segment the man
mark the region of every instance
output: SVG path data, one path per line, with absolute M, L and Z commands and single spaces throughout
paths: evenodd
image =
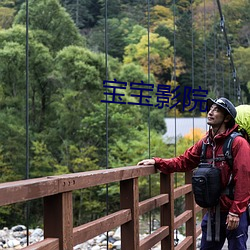
M 202 221 L 202 231 L 201 250 L 217 250 L 222 249 L 226 238 L 228 239 L 228 250 L 242 250 L 247 249 L 246 243 L 248 236 L 248 226 L 247 207 L 250 200 L 250 147 L 248 142 L 240 136 L 235 137 L 232 145 L 233 165 L 232 174 L 228 164 L 223 158 L 223 145 L 227 137 L 233 132 L 238 130 L 238 126 L 235 122 L 236 114 L 236 110 L 233 104 L 227 99 L 222 97 L 216 100 L 207 99 L 207 124 L 211 126 L 204 138 L 188 149 L 183 154 L 178 157 L 167 159 L 157 158 L 142 160 L 137 165 L 155 165 L 157 169 L 166 174 L 177 172 L 182 172 L 189 171 L 197 167 L 200 162 L 203 143 L 207 144 L 206 159 L 211 161 L 216 167 L 221 169 L 221 184 L 224 191 L 230 181 L 230 175 L 233 181 L 234 189 L 233 198 L 229 198 L 226 192 L 221 195 L 220 200 L 220 234 L 219 241 L 215 241 L 215 217 L 214 212 L 210 212 L 212 223 L 212 241 L 207 241 L 207 229 L 208 213 L 206 213 Z M 216 158 L 222 158 L 220 161 L 215 161 Z

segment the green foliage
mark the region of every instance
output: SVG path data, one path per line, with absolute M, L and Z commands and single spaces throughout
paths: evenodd
M 83 28 L 87 28 L 92 27 L 97 24 L 97 23 L 100 18 L 100 11 L 101 5 L 98 0 L 87 0 L 83 1 L 67 0 L 60 0 L 61 4 L 65 7 L 70 14 L 76 25 L 78 27 L 81 29 Z
M 106 48 L 104 43 L 103 42 L 103 34 L 104 20 L 101 20 L 99 24 L 95 27 L 93 29 L 90 33 L 88 37 L 88 45 L 91 50 L 97 51 L 104 52 L 108 49 L 108 54 L 113 57 L 122 60 L 122 58 L 124 54 L 124 48 L 129 44 L 129 40 L 127 38 L 131 32 L 134 26 L 130 24 L 134 22 L 131 19 L 127 18 L 120 19 L 116 18 L 109 18 L 106 25 L 107 27 L 107 34 L 108 34 L 107 38 L 108 48 Z
M 173 12 L 168 8 L 162 5 L 155 5 L 157 6 L 153 6 L 150 14 L 150 18 L 154 31 L 157 27 L 161 26 L 165 27 L 168 29 L 174 30 L 173 29 Z
M 70 172 L 82 172 L 94 170 L 98 169 L 97 161 L 98 157 L 96 148 L 93 146 L 86 147 L 84 148 L 80 148 L 80 149 L 73 145 L 69 145 L 69 153 L 66 159 L 64 159 L 65 162 L 69 167 Z
M 145 128 L 138 132 L 136 129 L 132 140 L 128 140 L 122 138 L 118 139 L 114 144 L 110 146 L 110 156 L 109 158 L 111 167 L 119 167 L 129 165 L 135 165 L 141 160 L 149 157 L 149 151 L 148 144 L 150 138 L 150 152 L 151 156 L 155 156 L 160 157 L 167 158 L 171 156 L 171 151 L 169 151 L 168 146 L 163 143 L 162 136 L 155 131 L 150 131 L 150 137 L 149 139 L 149 132 L 147 128 Z
M 24 93 L 22 83 L 25 82 L 25 74 L 24 76 L 25 68 L 25 59 L 24 46 L 19 44 L 15 42 L 10 42 L 8 43 L 3 43 L 2 46 L 4 47 L 0 47 L 0 81 L 3 85 L 4 94 L 4 98 L 8 99 L 4 103 L 11 97 L 10 102 L 12 102 L 13 107 L 18 107 L 19 111 L 21 108 L 22 102 L 21 102 L 19 94 Z
M 153 74 L 150 74 L 150 79 L 148 79 L 148 75 L 144 72 L 142 67 L 141 66 L 134 63 L 130 63 L 128 64 L 124 64 L 120 69 L 119 75 L 117 79 L 119 79 L 119 81 L 124 81 L 130 83 L 130 82 L 139 83 L 142 81 L 145 83 L 149 83 L 150 80 L 150 84 L 156 84 L 155 79 Z M 129 91 L 130 90 L 125 91 L 128 93 Z
M 142 36 L 138 44 L 131 44 L 125 47 L 125 51 L 124 62 L 125 64 L 133 62 L 142 66 L 145 72 L 149 71 L 148 70 L 149 65 L 148 58 L 149 54 L 148 45 L 148 37 L 150 41 L 150 61 L 154 63 L 150 63 L 150 72 L 156 76 L 158 82 L 162 84 L 166 83 L 168 77 L 169 79 L 173 71 L 174 66 L 173 55 L 173 48 L 170 44 L 169 40 L 165 37 L 161 37 L 155 33 L 151 33 L 149 37 L 146 35 Z M 177 76 L 182 72 L 183 64 L 180 59 L 176 59 L 178 60 L 178 67 L 176 67 L 176 72 L 175 72 Z
M 105 72 L 104 55 L 94 53 L 88 50 L 81 47 L 73 46 L 66 47 L 58 53 L 55 59 L 55 69 L 62 88 L 71 88 L 86 93 L 90 91 L 100 90 L 100 84 L 105 78 Z
M 235 54 L 235 63 L 238 70 L 238 74 L 242 77 L 241 78 L 242 87 L 249 98 L 250 89 L 250 88 L 247 88 L 247 84 L 249 84 L 250 74 L 249 69 L 250 65 L 249 61 L 250 51 L 250 47 L 246 48 L 242 47 L 238 47 L 240 48 L 235 49 L 234 56 Z M 248 100 L 246 100 L 246 103 L 250 102 L 248 97 Z
M 71 18 L 64 8 L 60 5 L 58 0 L 42 0 L 38 2 L 34 0 L 30 0 L 29 3 L 29 17 L 30 21 L 29 26 L 30 29 L 36 31 L 36 35 L 37 39 L 53 51 L 58 51 L 66 46 L 73 45 L 83 45 L 83 39 Z M 14 25 L 19 24 L 26 25 L 26 7 L 24 3 L 15 18 Z
M 7 28 L 11 27 L 12 22 L 13 22 L 15 10 L 13 8 L 1 7 L 0 5 L 0 30 L 1 28 L 5 29 L 9 29 Z
M 33 152 L 33 156 L 31 161 L 30 164 L 31 164 L 30 171 L 30 177 L 32 178 L 36 177 L 40 177 L 47 176 L 55 174 L 53 173 L 53 169 L 56 162 L 53 158 L 51 154 L 48 150 L 44 142 L 33 141 L 32 144 L 31 151 Z
M 15 108 L 11 108 L 9 109 L 5 109 L 5 112 L 0 112 L 0 133 L 1 149 L 0 153 L 1 157 L 1 165 L 2 165 L 0 173 L 1 173 L 1 182 L 12 181 L 22 179 L 25 177 L 25 129 L 23 121 L 20 117 L 18 117 Z

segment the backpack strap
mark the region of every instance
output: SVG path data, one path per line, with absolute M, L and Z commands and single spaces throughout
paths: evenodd
M 234 132 L 232 133 L 227 137 L 225 142 L 223 146 L 223 153 L 225 157 L 225 159 L 227 162 L 231 170 L 232 170 L 233 166 L 233 162 L 232 149 L 232 144 L 234 139 L 238 136 L 242 136 L 242 134 L 238 132 Z
M 202 143 L 202 150 L 200 158 L 200 162 L 205 162 L 206 158 L 207 144 L 203 142 Z
M 233 163 L 232 148 L 232 144 L 234 139 L 238 136 L 242 136 L 242 134 L 238 132 L 233 132 L 227 137 L 225 142 L 223 146 L 223 152 L 225 159 L 229 166 L 231 171 L 233 170 Z M 230 178 L 229 183 L 228 183 L 226 188 L 224 192 L 224 194 L 226 194 L 232 201 L 234 198 L 234 185 L 232 179 L 232 175 L 231 173 Z

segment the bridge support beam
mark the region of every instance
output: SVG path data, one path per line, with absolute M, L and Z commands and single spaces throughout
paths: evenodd
M 191 236 L 193 239 L 192 245 L 187 249 L 190 250 L 196 250 L 196 211 L 196 204 L 194 198 L 193 193 L 189 193 L 185 195 L 185 210 L 189 210 L 192 211 L 192 216 L 186 223 L 186 237 Z M 192 173 L 191 171 L 185 173 L 185 183 L 187 184 L 191 184 L 192 177 Z
M 131 214 L 132 220 L 126 223 L 121 226 L 121 249 L 138 250 L 139 250 L 139 195 L 138 178 L 133 178 L 135 179 L 125 180 L 120 182 L 120 201 L 121 209 L 128 209 L 128 207 L 131 211 Z
M 44 198 L 44 238 L 58 238 L 59 242 L 60 250 L 73 250 L 73 215 L 72 196 L 72 192 L 64 192 L 66 193 L 55 194 L 57 195 L 49 196 Z
M 161 226 L 168 226 L 169 228 L 169 234 L 166 238 L 161 241 L 161 249 L 164 250 L 173 250 L 174 248 L 174 181 L 173 174 L 166 175 L 162 173 L 160 175 L 160 193 L 163 194 L 169 194 L 169 201 L 168 203 L 161 206 L 160 214 L 161 218 Z

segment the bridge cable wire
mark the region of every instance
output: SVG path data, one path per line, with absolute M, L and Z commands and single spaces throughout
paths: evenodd
M 26 77 L 26 121 L 25 119 L 26 129 L 26 174 L 25 179 L 29 179 L 29 0 L 26 0 L 26 43 L 25 47 L 26 59 L 26 65 L 25 69 L 26 73 L 25 79 Z M 27 245 L 29 245 L 29 219 L 30 207 L 30 203 L 29 201 L 25 203 L 25 207 L 26 225 L 26 233 Z
M 148 42 L 148 84 L 150 84 L 150 0 L 147 0 L 147 13 L 148 11 L 147 18 L 147 26 L 148 38 L 147 36 Z M 151 146 L 150 148 L 151 142 L 151 127 L 150 110 L 150 106 L 148 106 L 148 158 L 151 158 Z M 149 215 L 149 232 L 151 235 L 152 225 L 152 213 L 150 210 Z M 152 192 L 151 191 L 151 175 L 149 175 L 148 178 L 149 197 L 151 197 Z
M 192 89 L 194 89 L 194 17 L 193 4 L 193 0 L 191 0 L 191 7 L 190 5 L 191 9 L 191 47 L 192 45 L 191 52 L 192 57 L 191 60 L 192 67 L 191 70 L 191 77 L 192 85 Z M 195 126 L 194 122 L 195 112 L 193 112 L 193 125 L 192 123 L 193 129 L 193 145 L 195 141 L 195 135 L 194 126 Z
M 225 62 L 222 57 L 221 61 L 222 63 L 221 67 L 222 77 L 222 96 L 225 96 Z M 225 47 L 225 43 L 224 39 L 222 42 L 220 38 L 221 38 L 220 35 L 217 34 L 217 36 L 219 36 L 218 42 L 219 54 L 221 58 L 221 54 Z M 216 7 L 217 3 L 216 5 L 216 0 L 214 0 L 214 13 L 215 11 Z M 214 14 L 215 18 L 214 23 L 216 23 L 217 18 L 215 12 Z M 214 26 L 217 28 L 217 25 Z M 220 45 L 219 47 L 219 43 L 220 41 Z M 230 85 L 229 86 L 230 88 Z
M 217 65 L 217 55 L 218 57 L 218 61 L 219 59 L 219 54 L 220 56 L 219 49 L 219 45 L 216 43 L 218 42 L 217 37 L 216 27 L 215 22 L 216 24 L 215 19 L 215 1 L 213 1 L 213 9 L 214 23 L 213 27 L 214 49 L 214 90 L 217 96 L 218 90 L 218 84 L 219 78 L 217 74 L 217 67 L 219 72 L 219 65 Z
M 228 39 L 226 27 L 224 15 L 223 15 L 221 6 L 220 1 L 221 0 L 216 0 L 219 12 L 220 18 L 220 27 L 222 32 L 223 32 L 227 47 L 227 57 L 229 58 L 230 62 L 230 68 L 232 71 L 232 75 L 234 87 L 234 91 L 233 92 L 236 90 L 238 102 L 240 105 L 242 102 L 242 96 L 240 83 L 241 82 L 237 81 L 237 74 L 236 69 L 234 63 L 231 46 Z M 237 90 L 236 87 L 236 83 L 237 85 Z
M 176 76 L 176 2 L 177 1 L 173 0 L 172 5 L 173 3 L 173 26 L 174 24 L 173 39 L 174 52 L 173 59 L 174 67 L 173 74 L 173 79 L 175 88 L 177 87 Z M 175 147 L 174 151 L 175 157 L 177 154 L 177 117 L 176 106 L 175 108 L 175 143 Z M 179 240 L 178 236 L 178 232 L 176 228 L 175 233 L 175 237 L 174 242 L 175 240 L 175 245 L 178 245 Z M 177 187 L 177 177 L 178 177 L 177 173 L 175 173 L 175 187 Z
M 203 17 L 203 22 L 204 28 L 203 32 L 204 40 L 204 88 L 207 89 L 207 49 L 206 32 L 206 20 L 207 22 L 206 17 L 206 0 L 204 0 Z
M 105 77 L 107 81 L 109 76 L 108 73 L 108 22 L 107 24 L 108 16 L 108 0 L 105 0 L 105 20 L 104 25 L 105 35 L 104 39 L 105 45 L 104 43 L 105 49 Z M 106 115 L 105 120 L 106 118 L 106 169 L 110 168 L 109 167 L 108 157 L 109 137 L 108 129 L 109 121 L 108 116 L 109 112 L 108 107 L 108 95 L 106 95 L 106 109 L 105 111 Z M 106 185 L 106 215 L 108 215 L 109 211 L 109 187 L 107 183 Z M 107 250 L 109 245 L 108 236 L 108 232 L 106 232 L 107 236 L 107 246 L 106 244 Z

